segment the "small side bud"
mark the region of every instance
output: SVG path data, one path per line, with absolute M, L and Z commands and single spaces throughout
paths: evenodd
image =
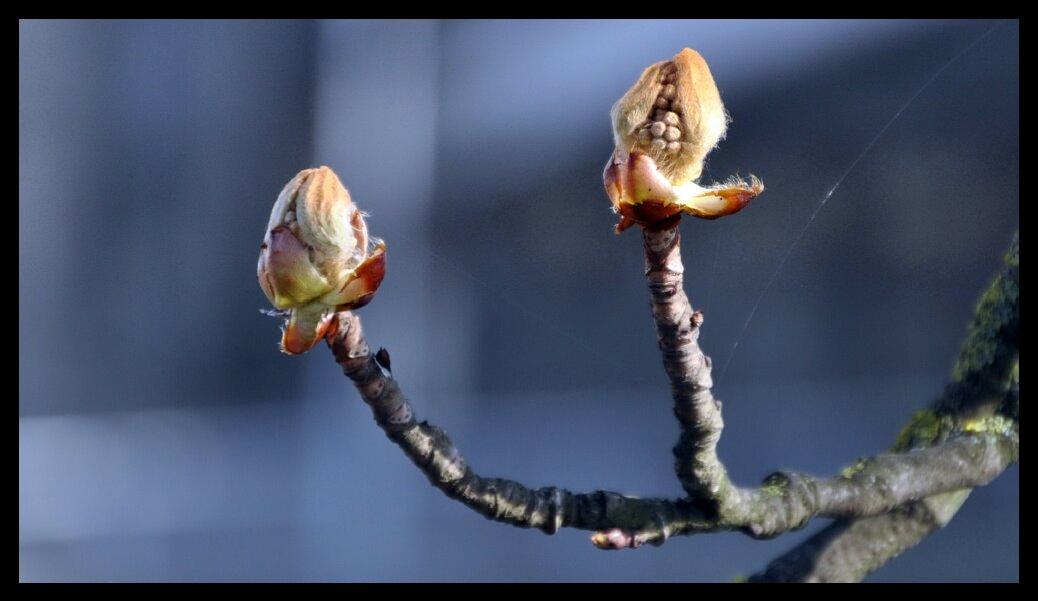
M 640 547 L 641 543 L 638 537 L 617 528 L 614 528 L 609 530 L 597 532 L 591 537 L 591 541 L 597 548 L 605 550 L 615 550 Z

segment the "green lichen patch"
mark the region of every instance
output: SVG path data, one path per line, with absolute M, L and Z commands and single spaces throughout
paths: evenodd
M 1015 421 L 1019 421 L 1019 359 L 1017 358 L 1012 369 L 1003 400 L 998 410 L 999 413 Z
M 918 410 L 913 416 L 911 420 L 899 434 L 892 450 L 898 452 L 930 446 L 954 430 L 954 420 L 951 416 L 939 414 L 932 410 Z
M 774 497 L 783 497 L 788 490 L 791 483 L 789 475 L 782 472 L 775 472 L 766 476 L 758 490 L 763 494 Z
M 858 459 L 855 463 L 842 469 L 840 473 L 840 477 L 847 479 L 853 478 L 858 473 L 865 469 L 867 463 L 865 459 Z
M 1019 243 L 1017 235 L 1005 257 L 1006 267 L 987 289 L 978 303 L 974 318 L 971 323 L 962 350 L 953 370 L 955 381 L 1004 377 L 1004 372 L 1017 348 L 1016 338 L 1019 324 Z
M 996 414 L 994 415 L 964 420 L 960 427 L 961 431 L 971 433 L 993 433 L 1006 436 L 1011 434 L 1016 426 L 1015 421 L 1005 416 Z

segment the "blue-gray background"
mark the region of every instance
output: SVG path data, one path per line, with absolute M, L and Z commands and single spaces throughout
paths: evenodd
M 709 164 L 707 180 L 753 172 L 768 188 L 744 213 L 717 222 L 683 222 L 686 289 L 707 317 L 702 342 L 721 366 L 765 283 L 824 195 L 901 106 L 958 54 L 879 139 L 822 209 L 765 296 L 716 391 L 725 402 L 727 429 L 720 449 L 737 481 L 750 485 L 778 467 L 825 473 L 888 446 L 909 415 L 936 395 L 947 378 L 975 300 L 996 269 L 1019 219 L 1018 22 L 920 21 L 78 22 L 22 21 L 19 30 L 19 577 L 23 580 L 411 580 L 724 581 L 755 570 L 824 524 L 762 543 L 734 533 L 684 538 L 635 552 L 599 553 L 581 531 L 550 536 L 491 523 L 443 496 L 385 439 L 325 349 L 297 358 L 278 354 L 278 323 L 258 311 L 267 304 L 255 280 L 255 262 L 268 212 L 281 186 L 302 167 L 333 166 L 389 246 L 389 274 L 375 302 L 362 311 L 370 343 L 390 349 L 395 372 L 421 416 L 446 428 L 477 471 L 540 485 L 676 496 L 670 449 L 678 434 L 649 318 L 638 232 L 617 236 L 599 178 L 612 146 L 607 111 L 647 65 L 690 45 L 707 57 L 734 122 Z M 873 575 L 870 580 L 1018 580 L 1019 475 L 1015 467 L 971 497 L 952 524 Z

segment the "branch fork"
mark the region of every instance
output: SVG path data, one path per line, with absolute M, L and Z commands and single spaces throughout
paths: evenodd
M 867 571 L 850 577 L 835 567 L 845 565 L 825 552 L 837 540 L 845 546 L 864 545 L 885 561 L 908 546 L 908 542 L 875 550 L 874 540 L 889 541 L 891 528 L 901 537 L 921 537 L 935 528 L 934 510 L 954 501 L 961 504 L 964 490 L 986 484 L 1019 458 L 1019 433 L 1015 420 L 999 415 L 960 421 L 947 418 L 941 431 L 928 438 L 908 437 L 914 446 L 856 462 L 836 476 L 822 479 L 794 472 L 773 473 L 757 488 L 741 488 L 732 483 L 715 449 L 723 427 L 720 403 L 711 394 L 710 360 L 697 344 L 704 315 L 692 309 L 683 290 L 679 232 L 674 229 L 645 232 L 646 274 L 663 363 L 671 384 L 675 414 L 683 432 L 675 449 L 675 470 L 687 496 L 671 499 L 639 498 L 608 491 L 577 493 L 556 487 L 531 488 L 512 480 L 477 475 L 443 430 L 419 419 L 389 370 L 389 354 L 384 348 L 373 354 L 364 338 L 360 318 L 348 310 L 335 314 L 334 334 L 328 340 L 332 353 L 373 413 L 376 423 L 439 490 L 491 520 L 552 534 L 565 527 L 594 531 L 591 542 L 601 549 L 634 549 L 646 544 L 661 545 L 670 537 L 736 529 L 756 538 L 768 538 L 802 527 L 816 516 L 842 518 L 841 524 L 857 524 L 856 520 L 885 520 L 872 529 L 841 526 L 839 535 L 828 529 L 808 542 L 824 551 L 793 551 L 755 579 L 778 579 L 790 573 L 790 562 L 813 566 L 827 577 L 860 579 Z M 841 546 L 839 557 L 858 557 Z M 1007 395 L 1019 388 L 1006 385 Z M 1001 276 L 993 285 L 1004 286 Z

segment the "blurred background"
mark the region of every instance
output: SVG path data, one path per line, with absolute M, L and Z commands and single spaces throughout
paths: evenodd
M 888 447 L 912 412 L 933 400 L 947 380 L 975 302 L 994 273 L 1019 221 L 1019 24 L 1014 21 L 20 21 L 19 35 L 19 578 L 24 581 L 699 581 L 726 581 L 755 571 L 826 523 L 762 543 L 736 533 L 685 537 L 635 552 L 602 553 L 589 544 L 589 533 L 567 530 L 552 537 L 487 521 L 434 489 L 376 427 L 367 408 L 323 347 L 298 358 L 278 353 L 279 322 L 260 313 L 268 304 L 256 281 L 255 264 L 271 205 L 283 185 L 301 168 L 331 165 L 388 246 L 389 273 L 375 301 L 361 311 L 370 344 L 391 350 L 395 373 L 421 417 L 445 428 L 479 473 L 580 490 L 601 488 L 645 496 L 679 496 L 670 453 L 678 432 L 651 325 L 638 231 L 616 236 L 600 173 L 612 149 L 608 111 L 646 66 L 690 45 L 706 57 L 734 122 L 708 164 L 705 181 L 752 173 L 764 180 L 767 191 L 737 217 L 682 223 L 687 292 L 706 317 L 701 343 L 715 361 L 715 394 L 724 401 L 727 428 L 719 449 L 737 482 L 750 485 L 779 467 L 826 473 Z M 1019 475 L 1016 466 L 971 497 L 951 524 L 873 575 L 871 581 L 1002 581 L 1019 579 Z M 874 140 L 801 238 L 762 299 L 764 287 L 826 193 Z M 877 141 L 877 132 L 919 93 Z

